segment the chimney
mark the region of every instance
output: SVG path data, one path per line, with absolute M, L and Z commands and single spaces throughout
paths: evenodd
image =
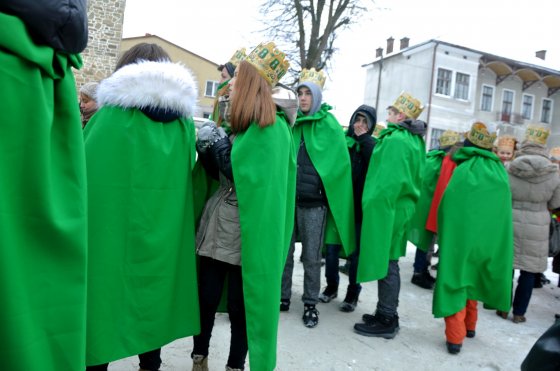
M 387 46 L 386 50 L 387 54 L 389 54 L 393 52 L 393 50 L 394 38 L 391 37 L 387 39 Z
M 380 47 L 376 49 L 376 58 L 379 58 L 383 56 L 383 48 Z
M 540 59 L 545 60 L 546 54 L 546 50 L 539 50 L 541 51 L 536 51 L 535 56 Z
M 400 39 L 400 50 L 402 50 L 406 48 L 408 48 L 409 44 L 409 40 L 411 40 L 407 37 L 404 37 Z

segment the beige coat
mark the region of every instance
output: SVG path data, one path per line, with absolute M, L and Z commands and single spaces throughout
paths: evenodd
M 519 156 L 509 164 L 508 169 L 513 201 L 514 245 L 514 268 L 534 273 L 544 272 L 547 268 L 549 229 L 551 217 L 549 210 L 560 208 L 560 177 L 558 173 L 558 166 L 554 164 L 546 157 L 540 155 L 532 154 Z

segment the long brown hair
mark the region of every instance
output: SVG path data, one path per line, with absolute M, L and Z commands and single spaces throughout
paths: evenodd
M 242 61 L 237 68 L 237 75 L 235 79 L 234 89 L 234 93 L 231 99 L 230 124 L 233 132 L 242 132 L 246 130 L 252 122 L 256 123 L 262 128 L 274 124 L 276 117 L 276 106 L 272 98 L 272 91 L 271 87 L 265 79 L 260 75 L 255 67 L 246 61 Z

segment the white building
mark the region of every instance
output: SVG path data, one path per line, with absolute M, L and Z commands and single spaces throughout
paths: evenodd
M 541 66 L 539 62 L 528 63 L 510 59 L 437 40 L 432 40 L 409 47 L 409 38 L 400 39 L 400 50 L 393 51 L 393 38 L 388 38 L 387 43 L 387 54 L 383 57 L 383 49 L 377 48 L 376 60 L 363 66 L 366 70 L 366 78 L 364 102 L 374 106 L 381 113 L 405 90 L 424 103 L 425 108 L 419 119 L 428 122 L 428 131 L 426 141 L 428 148 L 436 147 L 439 134 L 448 129 L 464 132 L 470 128 L 471 123 L 477 120 L 496 126 L 501 133 L 511 133 L 522 139 L 525 127 L 529 123 L 542 123 L 551 125 L 551 136 L 548 142 L 549 147 L 560 146 L 560 71 Z M 544 63 L 546 51 L 538 51 L 535 60 Z

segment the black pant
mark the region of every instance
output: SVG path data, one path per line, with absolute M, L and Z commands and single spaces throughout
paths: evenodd
M 231 325 L 230 350 L 227 365 L 232 368 L 244 368 L 248 348 L 245 312 L 243 294 L 241 266 L 237 266 L 206 257 L 200 257 L 198 275 L 199 297 L 201 328 L 201 334 L 194 337 L 193 354 L 207 356 L 209 352 L 209 345 L 216 314 L 227 277 L 227 309 Z
M 161 348 L 159 348 L 154 350 L 144 353 L 138 355 L 140 362 L 139 367 L 144 370 L 154 371 L 158 371 L 160 366 L 162 362 L 160 356 Z M 90 366 L 86 367 L 86 371 L 107 371 L 108 369 L 109 363 L 101 364 L 102 365 Z

